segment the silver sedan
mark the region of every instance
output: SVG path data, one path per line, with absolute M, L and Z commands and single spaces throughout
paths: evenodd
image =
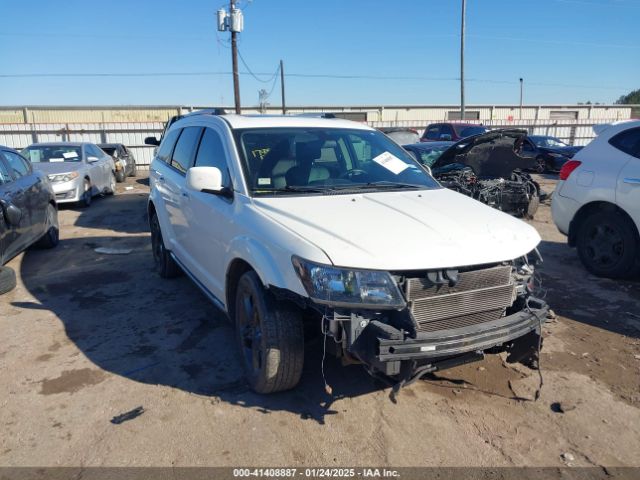
M 90 205 L 93 196 L 100 194 L 114 194 L 116 189 L 115 166 L 112 158 L 94 144 L 86 143 L 59 142 L 57 143 L 36 143 L 26 148 L 21 152 L 31 163 L 35 169 L 47 175 L 52 184 L 57 203 L 65 203 L 78 202 L 85 207 Z

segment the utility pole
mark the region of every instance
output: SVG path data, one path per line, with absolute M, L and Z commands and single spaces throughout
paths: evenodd
M 241 114 L 241 107 L 239 85 L 238 63 L 237 52 L 237 33 L 232 27 L 231 32 L 231 40 L 232 62 L 235 106 L 236 114 Z M 230 0 L 230 12 L 232 19 L 236 10 L 235 7 L 235 0 Z
M 280 72 L 281 86 L 282 108 L 282 114 L 284 115 L 286 114 L 285 93 L 284 72 L 283 62 L 284 61 L 280 60 Z
M 519 79 L 520 85 L 520 103 L 519 114 L 520 120 L 522 119 L 523 99 L 523 78 L 521 78 Z
M 243 29 L 243 18 L 242 11 L 236 8 L 236 0 L 230 0 L 230 10 L 228 14 L 222 7 L 217 13 L 217 17 L 218 31 L 231 31 L 231 37 L 232 65 L 234 89 L 235 110 L 237 114 L 241 114 L 238 66 L 237 36 Z
M 465 36 L 465 27 L 466 5 L 466 0 L 462 0 L 461 30 L 461 39 L 460 62 L 460 82 L 461 104 L 461 120 L 465 120 L 465 100 L 464 77 L 464 58 Z

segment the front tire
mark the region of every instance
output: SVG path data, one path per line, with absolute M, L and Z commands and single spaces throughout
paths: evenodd
M 537 173 L 542 174 L 546 172 L 547 171 L 547 167 L 546 160 L 541 156 L 537 156 L 536 161 L 534 169 Z
M 0 266 L 0 295 L 7 293 L 12 290 L 16 287 L 16 276 L 14 270 L 8 267 Z
M 106 194 L 109 195 L 114 195 L 116 192 L 116 176 L 113 171 L 111 171 L 109 179 L 109 183 L 106 189 Z
M 624 215 L 617 211 L 599 211 L 590 214 L 581 223 L 578 229 L 576 239 L 577 251 L 582 262 L 588 271 L 597 276 L 617 279 L 630 277 L 638 273 L 639 267 L 640 244 L 637 233 L 632 223 Z
M 165 247 L 157 214 L 154 212 L 151 217 L 150 222 L 152 249 L 155 271 L 163 278 L 173 278 L 179 276 L 181 273 L 181 269 L 172 258 L 170 253 Z
M 87 208 L 91 205 L 92 199 L 92 188 L 91 183 L 89 179 L 85 179 L 84 182 L 83 192 L 81 198 L 79 202 L 81 207 Z
M 276 302 L 265 290 L 255 271 L 249 271 L 239 279 L 235 303 L 236 337 L 248 383 L 255 392 L 263 394 L 272 393 L 291 389 L 297 385 L 301 376 L 304 362 L 304 336 L 301 312 L 293 306 Z

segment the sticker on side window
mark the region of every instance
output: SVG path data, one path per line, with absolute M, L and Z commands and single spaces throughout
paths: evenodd
M 65 159 L 63 158 L 51 158 L 50 157 L 49 162 L 64 162 Z
M 70 151 L 72 152 L 65 152 L 64 151 L 63 156 L 65 159 L 76 158 L 78 157 L 78 154 L 76 152 Z
M 258 178 L 258 185 L 263 186 L 267 185 L 271 185 L 271 178 L 267 178 Z
M 388 152 L 383 152 L 383 153 L 373 158 L 373 161 L 377 163 L 393 173 L 397 175 L 404 171 L 404 170 L 410 166 L 404 162 L 397 157 L 392 154 Z

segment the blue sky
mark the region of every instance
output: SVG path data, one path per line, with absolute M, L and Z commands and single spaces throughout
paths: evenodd
M 110 0 L 26 1 L 0 0 L 3 21 L 0 29 L 0 105 L 42 104 L 69 105 L 233 104 L 231 75 L 96 77 L 6 77 L 27 74 L 124 73 L 128 74 L 230 72 L 231 64 L 227 33 L 215 32 L 215 11 L 223 4 L 222 0 Z M 374 77 L 384 78 L 336 78 L 287 76 L 287 103 L 291 105 L 384 104 L 449 104 L 459 102 L 459 52 L 460 0 L 252 0 L 239 0 L 245 14 L 245 30 L 240 36 L 240 53 L 260 79 L 267 81 L 283 58 L 287 74 Z M 525 103 L 612 102 L 621 95 L 640 86 L 640 0 L 467 0 L 466 96 L 469 104 L 507 104 L 519 101 L 518 77 L 525 78 Z M 241 75 L 242 105 L 257 105 L 259 89 L 271 90 L 273 82 L 260 82 L 248 75 Z M 280 104 L 279 84 L 275 85 L 269 103 Z

